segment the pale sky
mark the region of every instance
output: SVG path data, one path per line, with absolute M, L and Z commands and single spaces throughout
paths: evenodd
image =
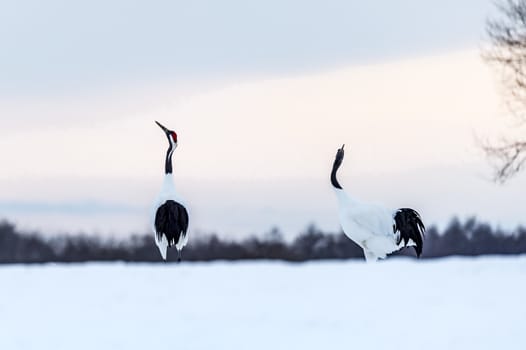
M 493 0 L 385 0 L 381 1 L 345 0 L 269 0 L 262 2 L 239 0 L 196 0 L 192 1 L 170 0 L 95 0 L 83 2 L 62 0 L 22 0 L 0 2 L 0 40 L 2 51 L 0 58 L 0 91 L 7 97 L 30 94 L 48 96 L 54 92 L 69 93 L 76 90 L 99 89 L 103 86 L 139 85 L 163 82 L 174 85 L 197 79 L 236 80 L 241 77 L 255 75 L 266 77 L 270 74 L 283 75 L 346 66 L 350 63 L 366 63 L 422 53 L 476 46 L 483 35 L 484 20 L 493 7 Z
M 500 97 L 497 76 L 481 61 L 479 50 L 484 34 L 484 21 L 491 8 L 491 1 L 441 2 L 406 0 L 378 2 L 268 2 L 257 8 L 240 1 L 214 2 L 117 2 L 82 5 L 66 2 L 2 4 L 13 16 L 0 21 L 0 39 L 11 54 L 0 56 L 0 114 L 3 126 L 0 135 L 0 214 L 25 228 L 41 228 L 49 232 L 80 231 L 121 234 L 147 231 L 150 206 L 161 184 L 166 140 L 154 119 L 177 131 L 180 142 L 173 159 L 177 185 L 191 209 L 191 231 L 212 231 L 236 237 L 264 232 L 276 225 L 292 236 L 313 221 L 325 229 L 338 230 L 336 204 L 328 179 L 335 150 L 345 142 L 347 151 L 340 178 L 344 188 L 358 197 L 396 208 L 408 206 L 418 209 L 428 224 L 445 224 L 453 215 L 477 217 L 509 228 L 524 223 L 522 190 L 526 184 L 526 175 L 521 175 L 502 187 L 489 181 L 492 172 L 477 145 L 477 138 L 497 137 L 514 126 Z

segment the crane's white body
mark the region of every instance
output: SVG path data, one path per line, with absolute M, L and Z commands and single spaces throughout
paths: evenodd
M 156 234 L 155 222 L 155 218 L 158 208 L 162 205 L 168 200 L 173 200 L 181 204 L 188 210 L 187 206 L 185 204 L 183 199 L 179 195 L 176 190 L 173 177 L 173 174 L 165 174 L 161 190 L 156 200 L 155 200 L 151 214 L 150 222 L 153 233 Z M 168 244 L 168 242 L 165 235 L 161 235 L 160 241 L 156 236 L 155 241 L 157 246 L 164 260 L 166 260 Z M 176 243 L 176 248 L 179 252 L 187 244 L 188 240 L 188 235 L 181 235 L 181 239 Z
M 395 211 L 376 205 L 361 202 L 351 197 L 342 189 L 334 188 L 335 193 L 338 200 L 340 223 L 345 234 L 363 249 L 365 257 L 368 262 L 386 258 L 387 255 L 402 248 L 405 245 L 401 242 L 397 243 L 399 237 L 398 234 L 393 232 L 394 218 Z M 407 245 L 414 245 L 412 241 Z

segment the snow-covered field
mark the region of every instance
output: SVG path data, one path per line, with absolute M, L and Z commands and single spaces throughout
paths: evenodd
M 329 262 L 298 264 L 266 262 L 191 264 L 102 264 L 23 266 L 0 266 L 0 349 L 87 349 L 91 350 L 114 349 L 357 349 L 526 349 L 526 256 L 521 257 L 455 258 L 430 261 L 395 259 L 372 265 L 359 262 Z

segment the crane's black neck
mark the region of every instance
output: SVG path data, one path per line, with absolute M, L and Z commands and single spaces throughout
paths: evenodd
M 172 174 L 173 170 L 172 161 L 172 155 L 175 148 L 172 144 L 171 142 L 170 145 L 167 151 L 165 163 L 165 174 Z
M 342 189 L 341 185 L 339 183 L 336 174 L 337 176 L 337 172 L 341 164 L 341 162 L 339 162 L 335 161 L 331 172 L 331 185 L 337 189 Z

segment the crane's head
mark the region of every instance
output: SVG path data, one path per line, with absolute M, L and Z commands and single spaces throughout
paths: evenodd
M 346 145 L 342 145 L 342 147 L 337 151 L 334 163 L 335 166 L 338 167 L 340 166 L 343 160 L 344 156 L 344 146 Z
M 158 122 L 156 120 L 155 122 L 165 133 L 169 141 L 170 145 L 174 147 L 174 148 L 177 147 L 177 136 L 176 132 L 168 129 Z

